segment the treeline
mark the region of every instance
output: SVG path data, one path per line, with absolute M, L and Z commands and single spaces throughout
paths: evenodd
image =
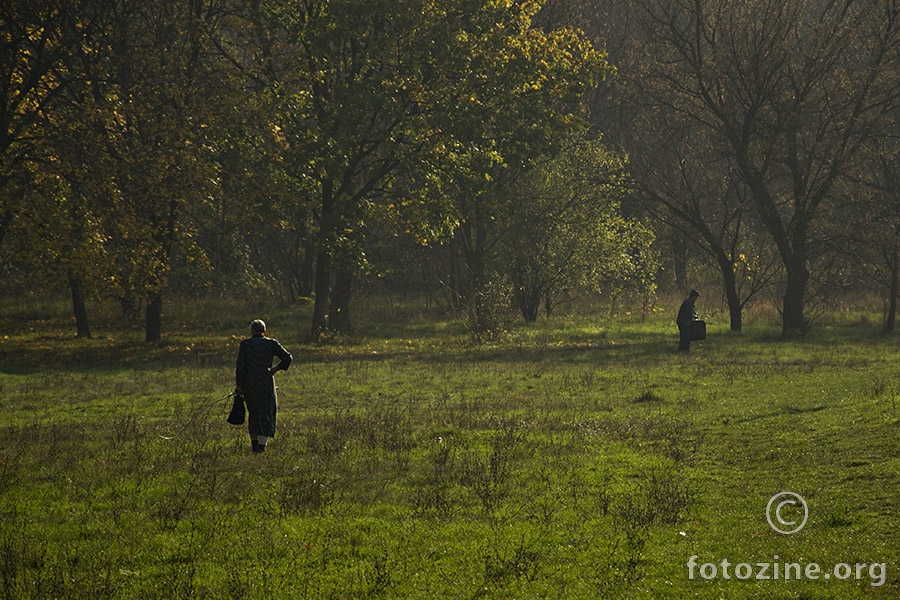
M 486 336 L 503 327 L 509 305 L 528 321 L 577 290 L 594 289 L 652 300 L 661 273 L 688 288 L 690 256 L 719 270 L 735 330 L 748 301 L 763 290 L 779 290 L 786 336 L 807 330 L 809 300 L 850 280 L 878 282 L 891 306 L 884 327 L 893 329 L 898 291 L 900 232 L 897 104 L 900 99 L 900 7 L 896 2 L 613 0 L 516 1 L 504 0 L 283 0 L 188 0 L 176 4 L 159 0 L 10 0 L 0 10 L 0 268 L 6 290 L 59 288 L 70 292 L 79 336 L 90 336 L 89 300 L 115 297 L 127 317 L 144 319 L 147 340 L 161 339 L 163 298 L 171 291 L 268 289 L 288 301 L 314 297 L 311 336 L 350 330 L 353 293 L 380 280 L 428 292 L 467 317 L 473 333 Z
M 91 335 L 85 300 L 95 296 L 117 297 L 127 315 L 145 314 L 147 340 L 160 339 L 162 300 L 167 289 L 269 287 L 288 299 L 315 297 L 311 334 L 348 330 L 352 295 L 360 277 L 391 273 L 441 288 L 452 307 L 469 312 L 473 332 L 486 333 L 499 327 L 496 306 L 515 297 L 525 317 L 533 319 L 542 301 L 548 308 L 565 288 L 598 280 L 625 281 L 648 259 L 649 229 L 621 216 L 622 160 L 604 149 L 590 125 L 583 99 L 611 71 L 603 54 L 571 27 L 537 28 L 533 22 L 539 3 L 488 0 L 278 1 L 193 0 L 177 3 L 148 0 L 69 0 L 49 2 L 12 0 L 1 9 L 4 104 L 2 108 L 2 248 L 4 277 L 37 285 L 33 274 L 71 291 L 79 335 Z
M 898 111 L 900 88 L 900 4 L 894 0 L 609 0 L 598 4 L 579 0 L 557 0 L 548 15 L 549 24 L 578 23 L 593 40 L 603 40 L 619 73 L 594 101 L 595 122 L 603 122 L 609 145 L 626 154 L 642 207 L 654 218 L 660 236 L 671 240 L 672 266 L 682 288 L 686 282 L 685 254 L 699 251 L 720 274 L 733 330 L 740 330 L 743 307 L 764 289 L 779 298 L 784 336 L 802 334 L 810 325 L 809 309 L 849 290 L 856 294 L 877 291 L 885 301 L 885 331 L 892 332 L 896 320 L 900 258 L 900 175 Z

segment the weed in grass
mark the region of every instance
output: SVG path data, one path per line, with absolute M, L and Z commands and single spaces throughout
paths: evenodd
M 16 512 L 8 510 L 2 515 L 4 524 L 2 536 L 0 540 L 0 580 L 4 599 L 18 597 L 20 589 L 24 584 L 28 552 L 34 549 L 27 543 L 26 534 L 26 520 Z
M 199 544 L 194 541 L 195 535 L 193 531 L 189 535 L 179 538 L 174 547 L 162 557 L 162 571 L 159 584 L 159 590 L 169 598 L 181 598 L 185 600 L 189 600 L 196 597 L 196 588 L 195 584 L 199 563 L 203 559 Z
M 661 403 L 665 402 L 665 399 L 651 390 L 646 390 L 635 399 L 634 398 L 634 403 L 638 404 L 645 403 Z
M 623 537 L 621 565 L 627 581 L 634 581 L 642 577 L 641 568 L 645 547 L 649 540 L 651 527 L 656 524 L 678 524 L 695 497 L 681 475 L 668 470 L 655 469 L 641 475 L 637 486 L 618 495 L 612 505 L 610 513 L 612 517 L 615 530 Z
M 445 520 L 452 516 L 456 502 L 453 496 L 454 487 L 461 477 L 457 461 L 457 438 L 449 436 L 438 436 L 428 447 L 424 461 L 425 476 L 415 483 L 412 493 L 412 503 L 414 514 L 421 517 L 426 516 L 434 516 Z
M 173 486 L 159 502 L 156 507 L 154 515 L 160 527 L 166 531 L 172 531 L 176 529 L 191 509 L 195 502 L 193 491 L 198 477 L 194 476 L 187 479 L 186 486 L 180 483 Z
M 334 501 L 335 494 L 332 483 L 322 474 L 307 468 L 295 467 L 294 472 L 282 481 L 278 499 L 282 514 L 297 514 L 310 515 L 319 514 Z
M 21 463 L 26 453 L 29 449 L 27 443 L 27 436 L 23 428 L 4 428 L 0 433 L 0 437 L 3 441 L 0 447 L 0 498 L 6 492 L 14 488 L 23 475 Z
M 499 549 L 493 546 L 484 556 L 484 576 L 486 583 L 500 587 L 514 580 L 521 579 L 527 581 L 533 580 L 539 573 L 540 556 L 538 552 L 528 547 L 524 541 L 520 541 L 511 548 L 505 549 Z
M 414 447 L 412 417 L 409 411 L 399 407 L 397 402 L 390 402 L 385 406 L 378 406 L 368 411 L 363 427 L 364 442 L 371 448 L 384 450 L 390 453 L 399 475 L 409 466 L 412 451 Z
M 393 582 L 394 566 L 391 562 L 389 554 L 384 548 L 371 559 L 371 568 L 367 578 L 368 589 L 366 594 L 368 597 L 381 595 L 391 587 Z
M 884 376 L 876 376 L 866 384 L 865 391 L 865 396 L 869 399 L 876 401 L 882 401 L 886 398 L 890 398 L 892 411 L 894 413 L 894 408 L 898 394 L 900 394 L 900 385 L 896 382 L 894 377 Z
M 512 484 L 511 475 L 517 455 L 527 432 L 523 423 L 503 420 L 499 424 L 499 428 L 491 438 L 489 454 L 485 457 L 476 452 L 470 452 L 464 459 L 462 484 L 473 491 L 479 500 L 486 514 L 493 516 L 509 492 Z
M 346 410 L 340 410 L 307 423 L 305 427 L 308 453 L 313 455 L 328 456 L 333 456 L 343 451 L 352 435 L 359 427 L 359 420 L 357 416 Z
M 608 516 L 613 497 L 612 474 L 605 468 L 592 467 L 586 469 L 569 466 L 565 473 L 563 483 L 563 491 L 559 500 L 578 514 L 594 517 L 600 516 L 604 517 Z M 546 487 L 550 487 L 549 480 Z
M 651 518 L 652 522 L 673 525 L 679 524 L 686 516 L 687 511 L 695 504 L 697 495 L 683 474 L 670 469 L 657 468 L 651 470 L 643 476 L 639 485 L 642 495 L 646 500 L 647 510 Z
M 856 520 L 851 515 L 847 506 L 843 505 L 834 508 L 829 512 L 825 519 L 825 524 L 830 527 L 835 528 L 852 526 Z

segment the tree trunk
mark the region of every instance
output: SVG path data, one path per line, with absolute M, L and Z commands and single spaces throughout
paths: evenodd
M 298 276 L 298 295 L 302 298 L 311 297 L 315 283 L 315 261 L 316 253 L 314 244 L 311 236 L 307 233 L 304 245 L 304 256 Z
M 889 294 L 888 312 L 885 319 L 883 330 L 885 334 L 889 334 L 893 333 L 895 327 L 898 301 L 898 296 L 900 296 L 900 254 L 895 247 L 890 261 L 891 275 L 891 280 Z
M 352 269 L 337 269 L 335 275 L 335 283 L 332 292 L 328 322 L 329 329 L 334 332 L 339 333 L 349 333 L 351 329 L 350 312 L 349 312 L 352 294 L 353 274 Z
M 676 281 L 676 286 L 681 293 L 685 295 L 689 292 L 690 287 L 687 274 L 687 243 L 682 233 L 673 228 L 672 233 L 672 245 L 675 277 Z
M 802 257 L 795 254 L 790 261 L 786 261 L 787 275 L 787 281 L 783 301 L 783 310 L 782 317 L 783 321 L 782 336 L 786 338 L 797 337 L 806 333 L 808 326 L 804 314 L 805 294 L 810 275 L 805 261 Z
M 736 296 L 732 297 L 729 293 L 727 299 L 729 305 L 730 323 L 730 331 L 738 333 L 742 332 L 742 308 L 739 300 Z
M 312 323 L 312 332 L 313 337 L 318 337 L 323 334 L 328 330 L 328 307 L 331 287 L 330 283 L 331 277 L 331 256 L 326 250 L 321 250 L 317 253 L 316 266 L 315 289 L 315 298 Z
M 314 286 L 315 297 L 312 321 L 311 334 L 314 339 L 318 339 L 328 331 L 328 314 L 330 298 L 333 255 L 333 250 L 335 246 L 337 225 L 336 227 L 337 214 L 332 182 L 325 179 L 322 183 L 322 199 L 321 210 L 317 216 L 319 223 L 319 229 L 316 258 L 316 266 Z
M 475 213 L 474 239 L 470 240 L 471 252 L 469 258 L 469 267 L 471 274 L 471 290 L 472 294 L 471 303 L 470 323 L 474 326 L 474 331 L 478 334 L 487 333 L 495 326 L 490 312 L 489 303 L 485 297 L 486 277 L 486 245 L 487 227 L 479 207 Z
M 449 277 L 446 289 L 448 300 L 454 313 L 460 313 L 465 306 L 466 300 L 469 296 L 467 289 L 467 280 L 464 275 L 465 271 L 465 245 L 464 240 L 457 231 L 449 246 Z
M 476 316 L 482 269 L 477 264 L 476 235 L 475 228 L 470 221 L 466 220 L 461 223 L 456 232 L 455 241 L 458 245 L 459 251 L 456 257 L 457 266 L 455 270 L 457 280 L 456 285 L 460 303 L 460 309 L 465 308 L 470 328 L 475 328 L 477 321 Z
M 77 277 L 70 273 L 69 280 L 70 287 L 77 332 L 77 337 L 82 338 L 90 339 L 91 335 L 90 328 L 86 306 L 80 283 Z
M 163 273 L 158 283 L 160 289 L 150 299 L 147 305 L 145 317 L 145 342 L 156 342 L 161 340 L 161 324 L 163 297 L 164 290 L 167 284 L 169 262 L 175 241 L 178 206 L 178 201 L 173 198 L 169 203 L 167 220 L 163 228 L 156 237 L 162 251 Z
M 516 295 L 519 307 L 524 320 L 529 323 L 536 322 L 543 294 L 539 285 L 522 285 L 517 288 Z
M 724 289 L 729 310 L 730 318 L 730 330 L 733 332 L 742 332 L 742 305 L 738 294 L 734 271 L 734 262 L 725 253 L 720 253 L 717 257 L 717 259 L 723 279 Z
M 152 297 L 147 305 L 145 319 L 145 341 L 150 342 L 158 342 L 161 338 L 161 327 L 162 305 L 163 295 L 161 291 Z
M 15 213 L 11 210 L 6 210 L 3 214 L 2 218 L 0 218 L 0 246 L 2 246 L 3 241 L 7 232 L 9 229 L 14 217 L 15 217 Z

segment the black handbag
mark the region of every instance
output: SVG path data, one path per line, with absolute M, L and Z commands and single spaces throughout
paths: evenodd
M 245 404 L 243 395 L 235 393 L 233 397 L 233 404 L 229 415 L 227 418 L 227 422 L 233 425 L 242 425 L 245 421 Z
M 701 341 L 706 339 L 706 323 L 702 320 L 693 320 L 690 325 L 690 337 L 691 341 Z

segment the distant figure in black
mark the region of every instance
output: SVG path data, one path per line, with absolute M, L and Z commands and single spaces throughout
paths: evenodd
M 687 298 L 682 302 L 677 318 L 677 323 L 679 331 L 680 339 L 678 350 L 682 352 L 689 352 L 691 338 L 690 331 L 692 321 L 700 319 L 695 309 L 695 301 L 700 296 L 696 290 L 692 290 Z
M 266 337 L 266 323 L 261 320 L 254 320 L 250 325 L 250 337 L 241 342 L 236 363 L 236 385 L 235 392 L 244 396 L 248 412 L 248 427 L 254 454 L 265 451 L 268 438 L 275 436 L 277 406 L 274 379 L 274 374 L 280 370 L 288 370 L 293 357 L 276 340 Z M 272 366 L 274 356 L 281 360 L 277 365 Z

